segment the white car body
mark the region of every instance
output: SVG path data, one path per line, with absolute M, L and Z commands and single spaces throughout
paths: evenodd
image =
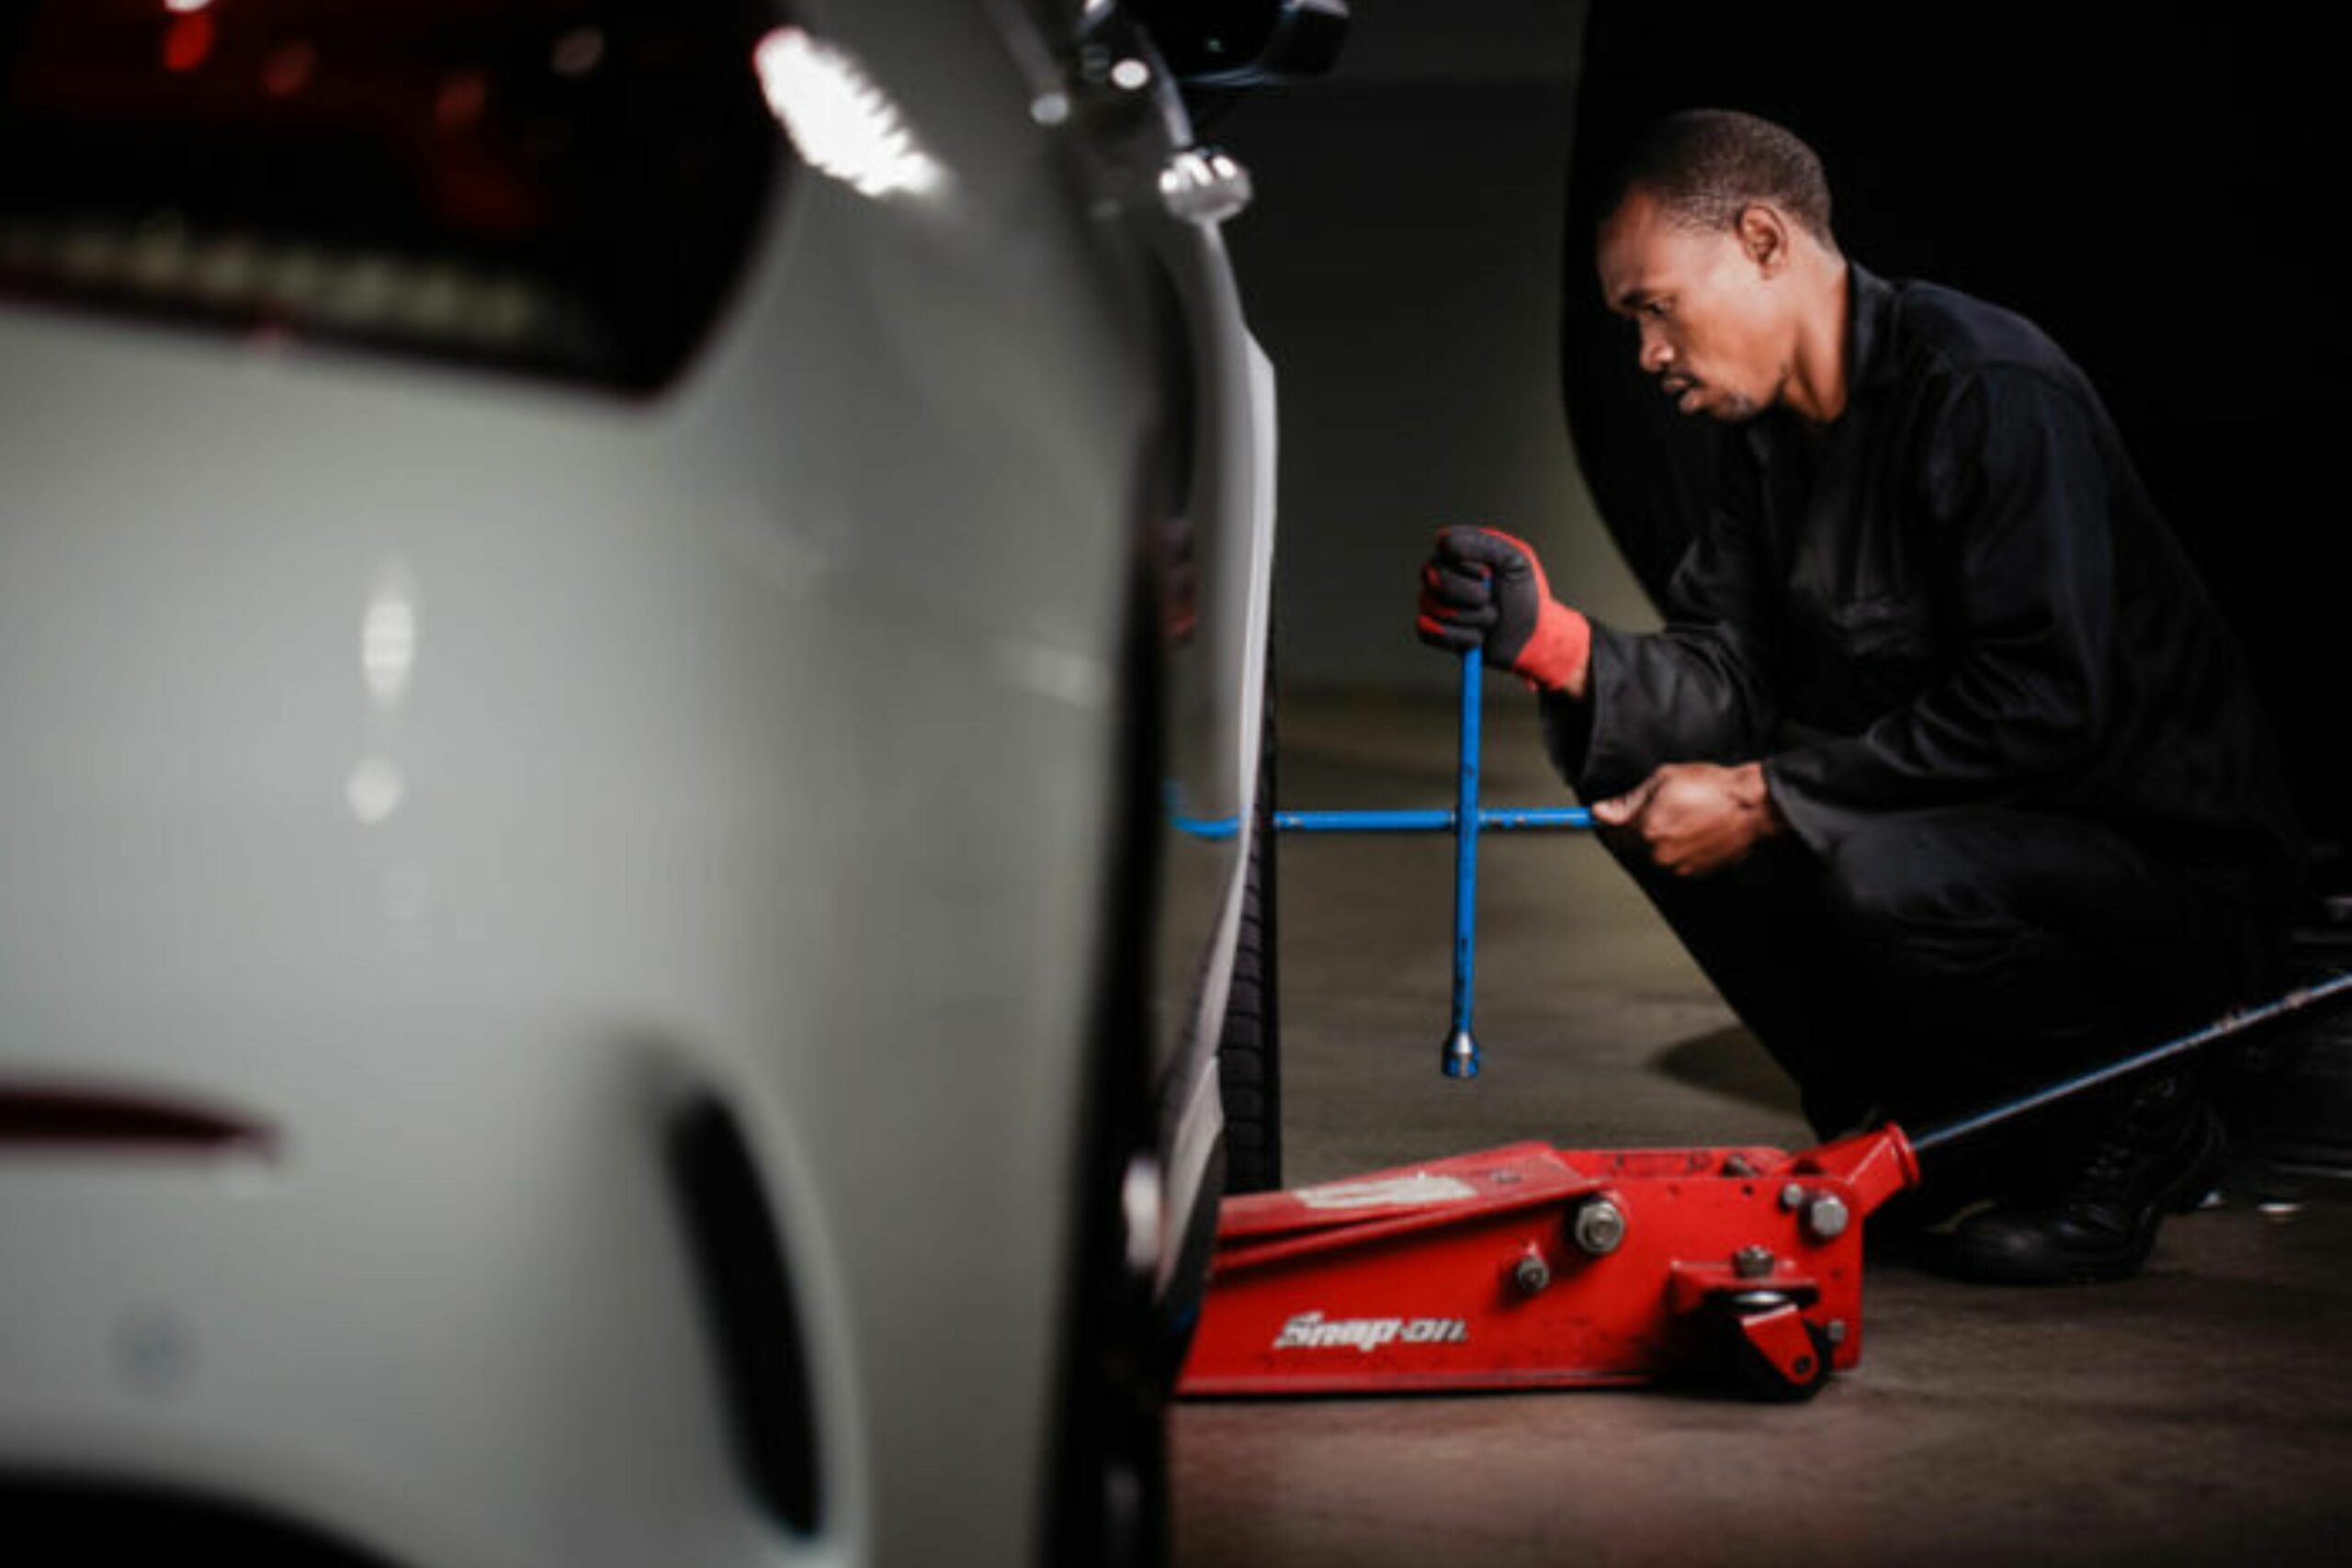
M 1169 383 L 1128 275 L 1148 232 L 1193 321 L 1198 630 L 1163 652 L 1170 769 L 1189 811 L 1245 825 L 1224 842 L 1165 834 L 1167 974 L 1151 1083 L 1172 1107 L 1159 1203 L 1128 1203 L 1161 1292 L 1180 1292 L 1179 1243 L 1212 1199 L 1216 1043 L 1250 822 L 1272 529 L 1272 375 L 1249 343 L 1214 225 L 1174 220 L 1102 172 L 1086 110 L 1056 118 L 1066 57 L 1045 13 L 946 0 L 808 0 L 791 25 L 860 67 L 937 168 L 932 188 L 875 195 L 784 156 L 731 298 L 673 381 L 644 398 L 304 341 L 285 344 L 74 310 L 0 309 L 0 1082 L 24 1092 L 121 1093 L 214 1109 L 257 1136 L 203 1148 L 15 1140 L 0 1151 L 0 1476 L 253 1506 L 402 1565 L 1035 1562 L 1045 1548 L 1093 1051 L 1097 997 L 1120 815 L 1131 580 Z M 745 1480 L 730 1376 L 679 1210 L 673 1141 L 685 1107 L 724 1106 L 765 1189 L 800 1322 L 816 1443 L 810 1529 L 782 1519 Z M 1157 78 L 1139 90 L 1181 131 L 1181 107 Z

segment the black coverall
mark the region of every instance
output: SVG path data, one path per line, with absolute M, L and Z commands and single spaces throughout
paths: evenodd
M 1712 876 L 1678 879 L 1612 846 L 1742 1019 L 1800 1084 L 1808 1117 L 1826 1136 L 1876 1111 L 1918 1122 L 2218 1011 L 2258 985 L 2270 930 L 2297 882 L 2302 853 L 2280 767 L 2234 641 L 2145 491 L 2088 379 L 2038 328 L 2016 314 L 1928 282 L 1888 282 L 1850 263 L 1848 406 L 1817 430 L 1778 407 L 1748 422 L 1728 447 L 1718 505 L 1670 582 L 1664 629 L 1641 635 L 1594 623 L 1588 699 L 1542 698 L 1547 750 L 1584 798 L 1619 795 L 1668 761 L 1761 761 L 1770 795 L 1792 829 Z

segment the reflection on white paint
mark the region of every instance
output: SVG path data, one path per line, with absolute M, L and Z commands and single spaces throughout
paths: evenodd
M 1164 1221 L 1161 1175 L 1155 1160 L 1146 1154 L 1131 1158 L 1123 1176 L 1121 1201 L 1125 1231 L 1126 1262 L 1132 1274 L 1147 1276 L 1156 1268 L 1163 1247 Z
M 164 7 L 168 12 L 178 15 L 189 15 L 208 9 L 212 0 L 164 0 Z
M 418 639 L 418 625 L 414 602 L 403 592 L 395 589 L 379 592 L 366 606 L 361 632 L 360 655 L 363 676 L 371 698 L 382 708 L 395 707 L 405 696 L 413 676 Z
M 361 760 L 345 783 L 345 800 L 355 818 L 363 825 L 374 826 L 387 819 L 400 807 L 404 792 L 404 780 L 399 768 L 388 759 L 372 757 Z
M 1082 708 L 1100 708 L 1109 699 L 1110 677 L 1105 664 L 1084 654 L 1041 645 L 1007 639 L 997 644 L 994 660 L 999 671 L 1015 683 L 1047 697 Z
M 422 868 L 411 865 L 397 865 L 385 872 L 382 887 L 384 911 L 389 918 L 399 923 L 412 923 L 423 919 L 430 908 L 430 884 Z
M 804 161 L 871 197 L 933 193 L 944 182 L 944 172 L 916 142 L 896 106 L 848 55 L 793 26 L 770 30 L 755 47 L 753 59 L 765 99 Z

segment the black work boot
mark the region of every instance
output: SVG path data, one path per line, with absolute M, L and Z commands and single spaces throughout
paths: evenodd
M 2149 1256 L 2163 1213 L 2196 1208 L 2220 1173 L 2224 1144 L 2222 1124 L 2210 1108 L 2177 1077 L 2157 1081 L 2135 1093 L 2086 1152 L 2040 1200 L 2000 1204 L 1969 1216 L 1955 1225 L 1937 1265 L 1943 1272 L 1973 1280 L 2030 1284 L 2085 1283 L 2122 1279 L 2136 1271 Z

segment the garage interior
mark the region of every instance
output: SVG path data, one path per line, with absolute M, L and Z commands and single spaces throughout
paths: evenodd
M 2328 152 L 2291 50 L 2245 45 L 2278 17 L 2070 34 L 2001 10 L 1885 26 L 1860 7 L 1644 7 L 1600 62 L 1587 57 L 1589 6 L 1536 0 L 1467 0 L 1443 7 L 1361 4 L 1344 65 L 1329 80 L 1237 101 L 1208 130 L 1254 172 L 1258 204 L 1227 230 L 1252 321 L 1283 381 L 1283 529 L 1277 583 L 1281 804 L 1291 808 L 1448 807 L 1453 786 L 1453 669 L 1411 637 L 1413 574 L 1436 525 L 1483 522 L 1532 540 L 1562 597 L 1618 626 L 1647 627 L 1663 544 L 1625 525 L 1644 499 L 1625 477 L 1580 466 L 1563 418 L 1564 335 L 1573 399 L 1578 328 L 1562 293 L 1589 280 L 1561 191 L 1595 100 L 1623 118 L 1709 102 L 1758 110 L 1820 140 L 1849 252 L 1886 276 L 1930 276 L 2039 319 L 2091 371 L 2260 671 L 2315 840 L 2342 841 L 2344 663 L 2321 585 L 2348 581 L 2342 498 L 2321 484 L 2346 315 L 2312 240 L 2295 238 L 2296 170 Z M 2056 1291 L 1961 1285 L 1874 1257 L 1864 1362 L 1810 1404 L 1768 1408 L 1660 1391 L 1185 1404 L 1174 1413 L 1175 1561 L 1187 1564 L 1623 1562 L 2339 1562 L 2352 1464 L 2352 1182 L 2251 1156 L 2235 1160 L 2219 1206 L 2167 1222 L 2150 1266 L 2124 1284 Z M 1789 1088 L 1608 855 L 1575 836 L 1512 836 L 1482 853 L 1478 1008 L 1485 1072 L 1466 1086 L 1438 1075 L 1446 1015 L 1451 840 L 1286 838 L 1281 872 L 1285 1181 L 1304 1184 L 1532 1138 L 1566 1146 L 1810 1141 Z M 1532 701 L 1503 679 L 1487 685 L 1487 801 L 1568 805 L 1539 747 Z M 2156 232 L 2176 197 L 2197 220 Z
M 1808 1404 L 1769 1406 L 1658 1390 L 1181 1404 L 1174 1414 L 1175 1562 L 1185 1568 L 1476 1563 L 2109 1562 L 2340 1562 L 2352 1461 L 2352 1211 L 2340 1186 L 2247 1173 L 2220 1208 L 2167 1220 L 2149 1267 L 2123 1284 L 2054 1290 L 1962 1285 L 1874 1257 L 1866 1276 L 1864 1360 Z M 1451 840 L 1293 837 L 1283 841 L 1285 1182 L 1300 1185 L 1531 1138 L 1568 1147 L 1811 1141 L 1783 1080 L 1600 847 L 1566 834 L 1492 840 L 1482 852 L 1479 1026 L 1486 1065 L 1469 1085 L 1439 1076 L 1449 976 Z M 1453 709 L 1449 702 L 1334 697 L 1292 703 L 1282 732 L 1283 795 L 1320 806 L 1445 805 L 1451 798 Z M 1499 805 L 1555 796 L 1527 703 L 1505 690 L 1488 721 L 1488 795 Z

